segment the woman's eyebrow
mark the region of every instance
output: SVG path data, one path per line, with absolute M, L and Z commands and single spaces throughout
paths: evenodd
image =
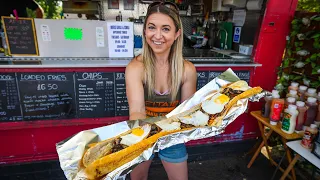
M 154 26 L 156 25 L 152 23 L 148 23 L 148 25 L 152 25 Z
M 171 26 L 169 25 L 164 25 L 161 27 L 167 27 L 171 28 Z

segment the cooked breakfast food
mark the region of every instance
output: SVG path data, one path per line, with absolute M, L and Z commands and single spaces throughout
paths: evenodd
M 233 106 L 236 105 L 238 100 L 252 96 L 262 91 L 261 87 L 250 88 L 245 81 L 237 81 L 237 82 L 229 84 L 221 88 L 219 91 L 213 92 L 214 94 L 208 99 L 184 112 L 162 120 L 158 121 L 153 124 L 146 124 L 128 131 L 117 136 L 98 143 L 88 149 L 83 156 L 82 163 L 85 168 L 85 173 L 89 179 L 96 179 L 107 174 L 126 163 L 130 162 L 141 154 L 147 149 L 153 146 L 154 144 L 159 138 L 172 133 L 189 130 L 197 127 L 214 126 L 220 126 L 224 117 Z

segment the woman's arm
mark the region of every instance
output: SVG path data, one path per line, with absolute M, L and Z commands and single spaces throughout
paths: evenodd
M 126 68 L 125 74 L 126 82 L 126 93 L 128 101 L 129 107 L 129 119 L 132 120 L 141 119 L 145 119 L 146 117 L 145 110 L 144 93 L 143 82 L 144 72 L 144 68 L 142 62 L 137 59 L 139 58 L 135 58 L 130 62 Z
M 184 71 L 184 76 L 181 89 L 181 102 L 182 102 L 191 97 L 196 91 L 197 73 L 195 67 L 191 62 L 187 61 L 185 61 L 184 66 L 185 66 Z

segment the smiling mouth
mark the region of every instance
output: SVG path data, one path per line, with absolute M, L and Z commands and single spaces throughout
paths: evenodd
M 160 45 L 164 42 L 153 41 L 153 43 L 157 45 Z

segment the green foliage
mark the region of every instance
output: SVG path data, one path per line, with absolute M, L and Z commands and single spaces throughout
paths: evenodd
M 36 0 L 36 1 L 42 8 L 44 10 L 45 18 L 50 19 L 60 19 L 60 12 L 62 11 L 62 7 L 59 5 L 59 1 L 57 0 Z
M 319 0 L 299 0 L 298 3 L 297 11 L 298 10 L 302 11 L 315 12 L 320 12 L 320 5 Z

